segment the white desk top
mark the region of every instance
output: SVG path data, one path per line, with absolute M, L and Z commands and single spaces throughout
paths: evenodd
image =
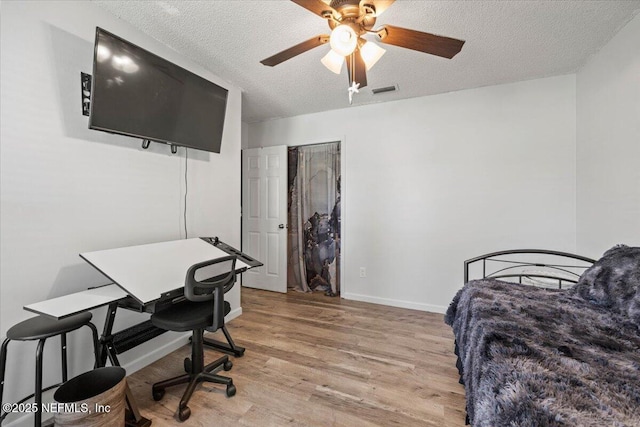
M 229 255 L 227 253 L 208 243 L 198 238 L 179 240 L 83 253 L 79 255 L 142 304 L 146 304 L 159 298 L 164 293 L 183 287 L 187 271 L 193 264 Z M 246 263 L 236 260 L 236 269 L 251 268 Z
M 24 309 L 38 314 L 42 314 L 58 318 L 59 319 L 102 306 L 126 297 L 127 293 L 115 284 L 104 286 L 87 290 L 24 306 Z

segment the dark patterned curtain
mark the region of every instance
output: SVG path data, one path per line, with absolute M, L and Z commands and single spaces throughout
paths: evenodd
M 321 291 L 328 295 L 334 296 L 339 293 L 340 213 L 340 143 L 335 143 L 322 144 L 289 148 L 289 193 L 288 202 L 289 206 L 288 255 L 288 287 L 303 292 Z

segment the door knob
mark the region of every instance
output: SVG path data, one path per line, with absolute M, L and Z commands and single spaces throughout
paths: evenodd
M 283 229 L 285 228 L 285 224 L 279 224 L 278 227 L 279 229 Z

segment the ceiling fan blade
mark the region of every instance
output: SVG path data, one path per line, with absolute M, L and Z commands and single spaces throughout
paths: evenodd
M 366 4 L 373 4 L 375 8 L 376 11 L 375 16 L 377 17 L 381 15 L 385 10 L 395 2 L 395 0 L 361 0 L 360 5 L 361 7 Z
M 327 4 L 320 0 L 290 0 L 293 2 L 306 9 L 323 18 L 327 18 L 329 13 L 335 17 L 339 19 L 340 15 L 337 11 Z
M 386 25 L 376 32 L 380 42 L 410 49 L 451 59 L 461 50 L 465 41 L 437 35 L 388 25 Z
M 329 35 L 319 35 L 282 51 L 270 57 L 260 61 L 263 65 L 270 66 L 274 66 L 279 64 L 298 55 L 328 42 L 329 40 Z
M 359 90 L 367 86 L 366 67 L 364 62 L 361 56 L 359 48 L 353 52 L 353 54 L 345 58 L 346 60 L 349 80 L 350 87 L 354 79 L 356 83 L 359 83 Z M 353 73 L 352 70 L 352 65 L 353 67 Z

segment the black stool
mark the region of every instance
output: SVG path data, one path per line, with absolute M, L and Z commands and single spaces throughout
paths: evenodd
M 45 316 L 37 316 L 18 323 L 7 331 L 7 337 L 1 346 L 0 361 L 0 402 L 3 396 L 7 351 L 8 344 L 11 340 L 24 341 L 39 340 L 36 355 L 36 367 L 35 392 L 21 400 L 18 405 L 35 396 L 35 404 L 38 409 L 35 413 L 34 426 L 41 427 L 42 392 L 46 391 L 59 386 L 68 380 L 67 369 L 66 342 L 66 334 L 87 325 L 92 330 L 96 368 L 99 364 L 98 334 L 96 327 L 91 323 L 92 313 L 86 312 L 59 320 Z M 62 382 L 43 389 L 42 384 L 42 373 L 43 367 L 42 356 L 45 339 L 58 335 L 61 336 L 62 375 Z M 0 420 L 1 422 L 8 414 L 3 411 Z

